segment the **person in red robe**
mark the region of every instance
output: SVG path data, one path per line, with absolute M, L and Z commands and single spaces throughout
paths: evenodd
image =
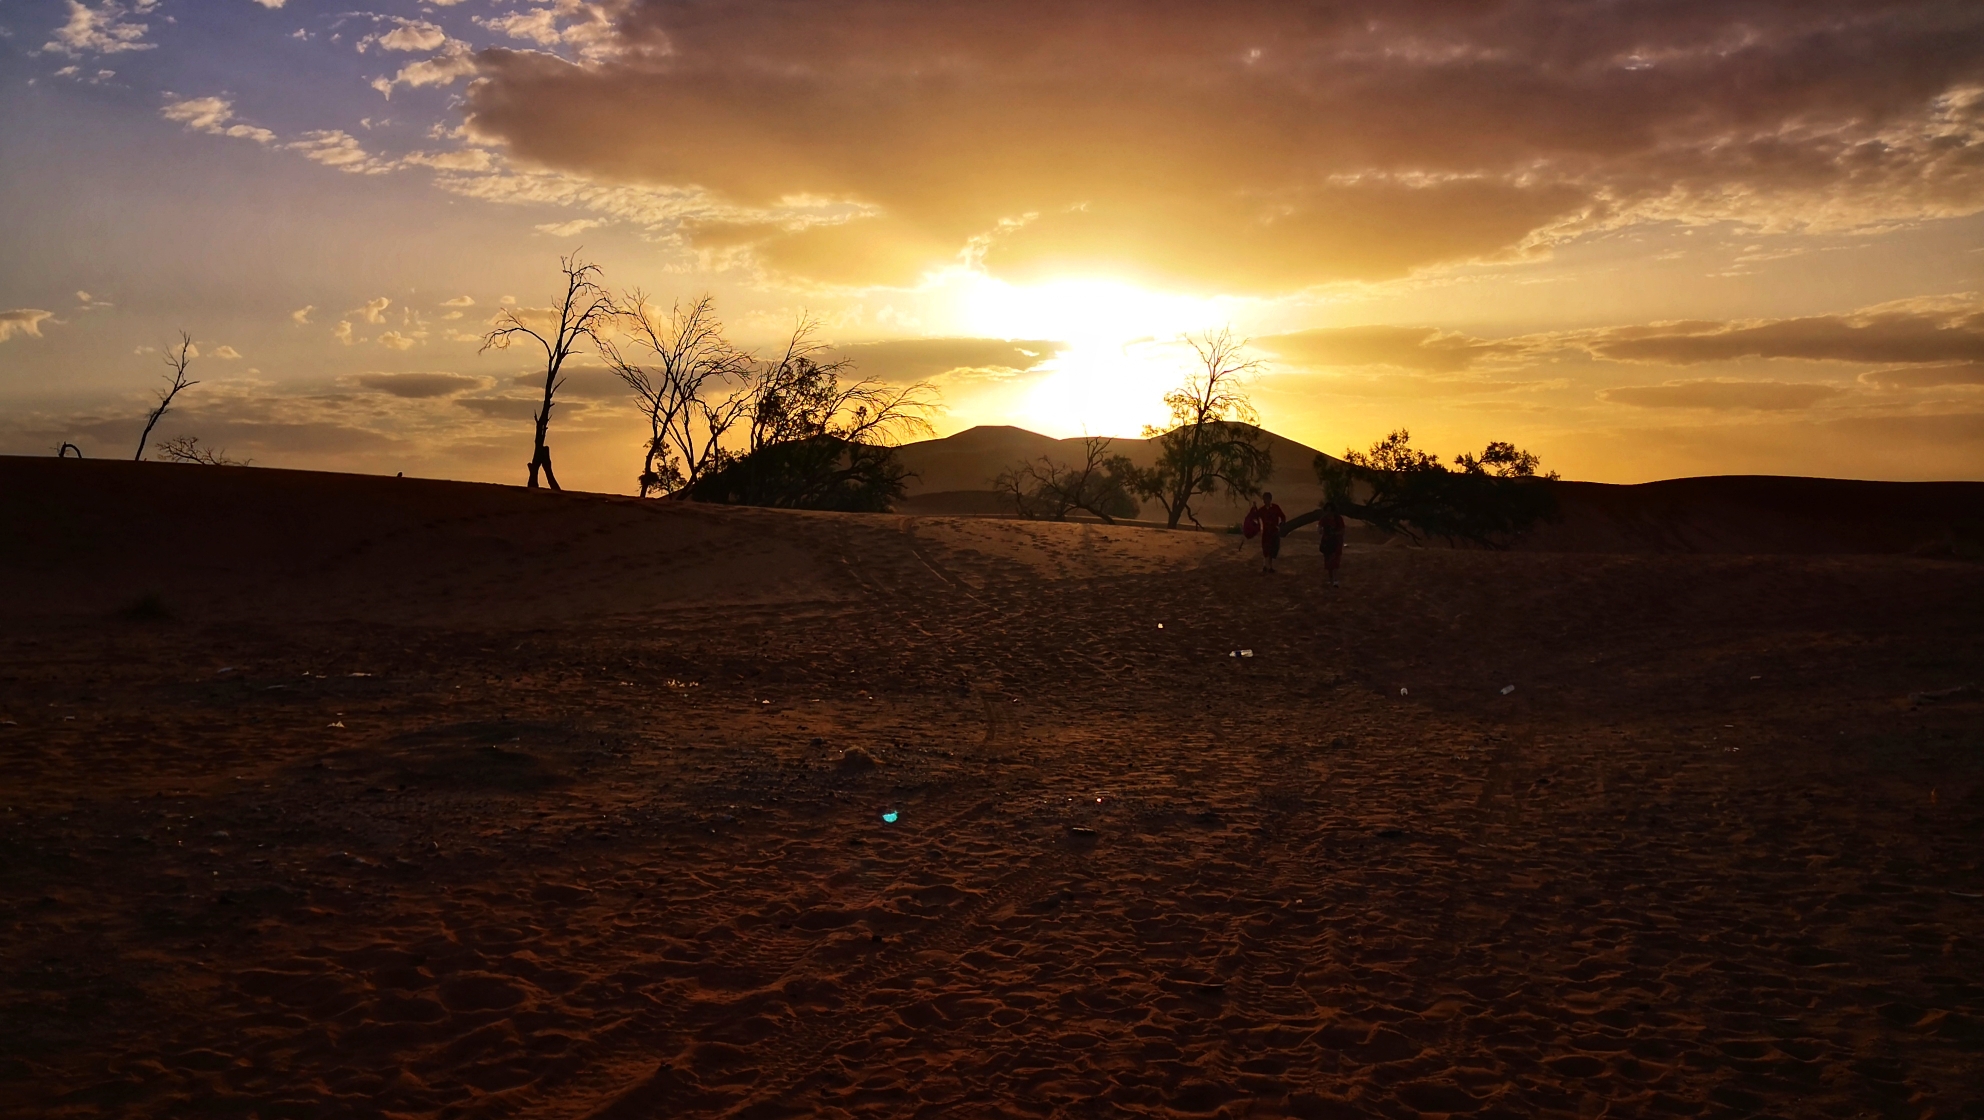
M 1346 530 L 1344 519 L 1337 511 L 1333 503 L 1326 500 L 1321 505 L 1322 513 L 1318 520 L 1321 536 L 1320 548 L 1324 561 L 1329 586 L 1338 587 L 1338 571 L 1345 542 Z
M 1274 561 L 1278 555 L 1281 525 L 1287 520 L 1285 513 L 1274 501 L 1271 493 L 1263 492 L 1260 505 L 1253 511 L 1258 515 L 1265 572 L 1274 573 Z

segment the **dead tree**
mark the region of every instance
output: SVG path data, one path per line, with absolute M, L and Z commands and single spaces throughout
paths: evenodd
M 1246 343 L 1224 330 L 1189 340 L 1202 367 L 1163 399 L 1170 412 L 1170 429 L 1146 427 L 1145 436 L 1156 441 L 1159 453 L 1155 467 L 1137 472 L 1135 488 L 1145 496 L 1156 499 L 1166 511 L 1168 528 L 1176 528 L 1185 517 L 1199 524 L 1191 508 L 1194 499 L 1221 489 L 1230 497 L 1252 497 L 1272 472 L 1271 454 L 1240 382 L 1259 368 L 1260 362 L 1241 357 Z
M 839 374 L 852 368 L 848 360 L 820 361 L 829 348 L 817 339 L 818 321 L 810 317 L 800 318 L 779 357 L 762 364 L 753 381 L 747 452 L 824 435 L 853 444 L 884 445 L 910 435 L 930 435 L 933 430 L 928 418 L 937 408 L 937 388 L 926 381 L 898 388 L 870 378 L 843 385 Z
M 149 414 L 134 456 L 134 461 L 142 461 L 150 433 L 169 408 L 173 400 L 180 391 L 198 383 L 186 379 L 186 371 L 193 355 L 193 341 L 188 333 L 180 331 L 181 343 L 176 354 L 167 346 L 164 360 L 170 371 L 170 384 L 160 392 L 159 404 Z
M 58 447 L 58 457 L 63 458 L 68 457 L 70 452 L 74 452 L 74 457 L 80 460 L 84 457 L 79 447 L 72 442 L 65 441 Z
M 751 405 L 750 389 L 753 367 L 751 355 L 728 342 L 709 295 L 686 307 L 677 303 L 663 319 L 638 289 L 625 295 L 616 316 L 639 360 L 602 338 L 598 349 L 610 368 L 635 394 L 651 427 L 639 480 L 640 495 L 661 494 L 685 496 L 701 477 L 728 464 L 731 454 L 722 445 L 723 437 Z
M 1011 498 L 1020 517 L 1064 521 L 1071 512 L 1079 509 L 1113 525 L 1117 517 L 1135 517 L 1140 507 L 1129 486 L 1137 479 L 1137 471 L 1126 456 L 1110 454 L 1111 438 L 1084 435 L 1081 464 L 1058 462 L 1048 456 L 1017 464 L 993 478 L 993 487 Z
M 159 446 L 159 453 L 163 459 L 170 462 L 217 466 L 248 466 L 253 460 L 238 460 L 228 456 L 225 450 L 201 445 L 198 437 L 193 435 L 182 435 L 163 440 Z
M 576 253 L 559 260 L 568 287 L 558 307 L 550 313 L 556 317 L 555 327 L 547 321 L 543 331 L 527 324 L 523 316 L 530 313 L 508 308 L 496 318 L 493 329 L 483 337 L 481 351 L 505 350 L 518 339 L 527 337 L 541 346 L 547 358 L 541 405 L 534 414 L 534 451 L 528 465 L 528 488 L 538 488 L 540 468 L 552 490 L 560 490 L 553 471 L 551 453 L 546 441 L 556 390 L 562 385 L 562 365 L 582 340 L 598 341 L 598 331 L 615 312 L 611 298 L 595 279 L 601 270 L 596 265 L 584 263 Z

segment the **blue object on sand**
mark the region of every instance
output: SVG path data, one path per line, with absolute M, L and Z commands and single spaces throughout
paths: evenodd
M 882 813 L 882 820 L 886 823 L 894 823 L 898 820 L 899 814 L 897 810 L 890 810 Z

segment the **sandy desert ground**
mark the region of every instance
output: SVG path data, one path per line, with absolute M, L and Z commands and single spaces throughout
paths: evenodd
M 11 1117 L 1782 1116 L 1984 1116 L 1984 702 L 1984 565 L 1940 556 L 1838 552 L 1473 552 L 1356 545 L 1333 592 L 1305 535 L 1273 577 L 1231 536 L 998 520 L 717 509 L 462 484 L 221 468 L 8 459 L 0 477 L 0 1115 Z

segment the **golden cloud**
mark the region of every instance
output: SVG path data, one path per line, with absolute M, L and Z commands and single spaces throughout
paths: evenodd
M 1819 402 L 1839 395 L 1843 390 L 1830 385 L 1771 381 L 1682 380 L 1659 385 L 1618 387 L 1601 391 L 1600 398 L 1614 403 L 1653 408 L 1683 408 L 1721 410 L 1790 411 L 1809 408 Z
M 1250 344 L 1293 365 L 1312 367 L 1388 366 L 1432 372 L 1457 372 L 1490 355 L 1519 353 L 1525 347 L 1516 342 L 1491 342 L 1428 328 L 1379 325 L 1341 328 L 1323 328 L 1253 339 Z
M 743 242 L 766 269 L 842 284 L 901 284 L 964 257 L 1009 278 L 1101 273 L 1175 287 L 1261 293 L 1518 253 L 1572 232 L 1647 218 L 1738 221 L 1774 228 L 1835 228 L 1984 210 L 1984 9 L 1954 0 L 1785 0 L 1740 6 L 1685 0 L 1635 14 L 1562 0 L 1488 5 L 1439 0 L 1358 0 L 1322 8 L 1249 0 L 1209 8 L 1176 0 L 1071 5 L 1025 0 L 992 8 L 959 0 L 882 0 L 817 6 L 758 0 L 704 6 L 633 0 L 616 17 L 613 49 L 577 63 L 536 51 L 484 50 L 468 98 L 470 134 L 529 165 L 623 189 L 699 190 L 739 211 L 730 229 L 702 215 L 677 227 L 693 248 Z M 841 202 L 838 214 L 807 213 L 796 200 Z
M 837 346 L 834 356 L 851 361 L 854 376 L 896 383 L 921 381 L 960 369 L 1027 371 L 1056 356 L 1067 347 L 1062 342 L 973 338 L 932 338 L 897 340 Z

